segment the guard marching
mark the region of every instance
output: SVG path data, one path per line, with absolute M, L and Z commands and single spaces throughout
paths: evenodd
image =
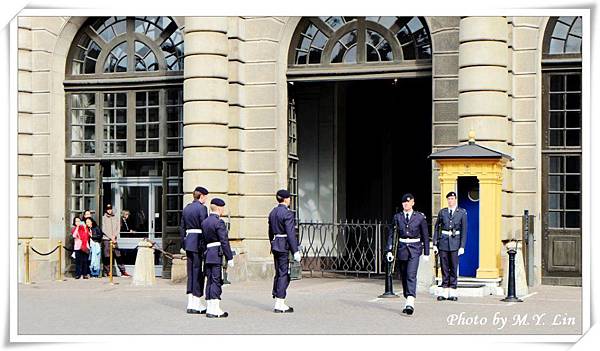
M 199 298 L 203 296 L 204 280 L 204 276 L 202 270 L 203 253 L 205 249 L 205 244 L 202 232 L 201 224 L 208 216 L 207 209 L 204 204 L 207 200 L 208 190 L 201 186 L 195 188 L 193 195 L 193 201 L 183 209 L 180 228 L 180 233 L 182 248 L 185 252 L 187 259 L 187 287 L 186 291 L 188 298 L 187 313 L 198 314 L 202 314 L 206 312 L 206 308 L 201 302 Z
M 400 271 L 402 277 L 403 295 L 406 299 L 405 305 L 402 312 L 412 316 L 414 309 L 414 302 L 416 297 L 417 281 L 417 275 L 420 256 L 424 250 L 424 260 L 429 261 L 429 235 L 425 214 L 413 210 L 414 202 L 414 197 L 410 194 L 405 194 L 402 198 L 403 211 L 395 214 L 392 221 L 394 227 L 398 232 L 399 242 L 397 248 L 397 252 L 392 253 L 393 244 L 394 237 L 393 230 L 388 233 L 387 244 L 387 261 L 394 261 L 394 254 L 398 258 Z
M 466 210 L 457 206 L 457 197 L 455 192 L 451 191 L 446 195 L 448 206 L 440 210 L 435 224 L 433 238 L 433 248 L 435 253 L 439 252 L 442 274 L 442 285 L 443 291 L 437 298 L 438 301 L 448 300 L 457 301 L 457 275 L 459 259 L 458 256 L 462 255 L 466 244 L 467 228 L 467 214 Z
M 228 267 L 234 267 L 233 254 L 229 245 L 228 232 L 225 223 L 220 217 L 223 215 L 225 203 L 222 199 L 214 198 L 210 204 L 211 213 L 206 220 L 202 222 L 202 229 L 206 242 L 205 263 L 206 279 L 206 296 L 207 306 L 206 316 L 209 318 L 224 318 L 228 316 L 228 313 L 221 310 L 220 304 L 222 289 L 222 280 L 221 267 L 224 255 L 226 259 Z
M 289 286 L 290 278 L 288 270 L 288 251 L 292 252 L 295 261 L 300 262 L 301 256 L 298 247 L 298 242 L 295 230 L 295 222 L 294 213 L 288 208 L 290 203 L 290 193 L 286 190 L 279 190 L 276 194 L 276 199 L 279 205 L 270 212 L 268 221 L 269 229 L 269 238 L 271 245 L 271 251 L 274 257 L 275 274 L 273 284 L 272 295 L 275 300 L 274 313 L 289 313 L 294 311 L 292 307 L 287 306 L 285 302 L 287 286 Z

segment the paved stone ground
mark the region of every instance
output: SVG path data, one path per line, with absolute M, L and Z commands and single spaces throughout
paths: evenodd
M 281 333 L 283 324 L 289 334 L 582 334 L 582 294 L 580 288 L 543 286 L 532 290 L 522 303 L 504 303 L 497 296 L 479 297 L 462 297 L 458 302 L 439 302 L 426 292 L 420 292 L 416 302 L 416 313 L 411 316 L 402 314 L 404 299 L 377 299 L 383 291 L 383 280 L 350 278 L 305 278 L 291 283 L 286 302 L 297 310 L 291 314 L 276 314 L 272 312 L 273 301 L 270 295 L 271 281 L 243 282 L 225 286 L 220 307 L 231 314 L 228 319 L 207 319 L 202 315 L 185 314 L 186 298 L 184 285 L 175 285 L 159 278 L 155 287 L 133 287 L 129 278 L 115 278 L 116 285 L 109 285 L 106 278 L 86 280 L 69 279 L 63 282 L 41 282 L 28 285 L 19 284 L 18 292 L 18 334 L 25 334 L 143 334 L 270 334 Z M 504 327 L 494 322 L 494 315 L 507 319 Z M 395 291 L 401 291 L 400 283 L 395 281 Z M 519 318 L 526 323 L 518 325 Z

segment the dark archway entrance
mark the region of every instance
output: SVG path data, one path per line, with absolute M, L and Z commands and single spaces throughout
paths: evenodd
M 295 83 L 292 87 L 295 98 L 298 139 L 298 198 L 299 221 L 389 221 L 394 213 L 401 207 L 399 200 L 403 193 L 410 192 L 416 197 L 416 208 L 431 218 L 431 164 L 427 157 L 431 152 L 431 81 L 429 77 L 408 79 L 390 79 L 329 82 Z

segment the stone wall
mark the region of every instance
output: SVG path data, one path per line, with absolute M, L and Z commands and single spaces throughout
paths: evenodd
M 64 214 L 65 200 L 65 173 L 64 159 L 65 119 L 65 102 L 63 84 L 67 53 L 74 35 L 85 18 L 51 17 L 19 17 L 17 38 L 18 42 L 18 215 L 18 235 L 21 241 L 30 240 L 33 247 L 42 252 L 51 250 L 58 241 L 66 239 Z M 57 254 L 43 257 L 33 254 L 31 265 L 31 280 L 42 280 L 53 279 L 57 272 Z M 20 244 L 19 251 L 25 246 Z M 21 261 L 19 267 L 24 269 Z
M 458 144 L 458 94 L 459 26 L 460 17 L 426 17 L 431 35 L 433 48 L 432 89 L 433 94 L 432 111 L 432 153 Z M 433 222 L 440 208 L 440 196 L 439 169 L 434 161 L 432 161 L 432 212 L 434 216 Z

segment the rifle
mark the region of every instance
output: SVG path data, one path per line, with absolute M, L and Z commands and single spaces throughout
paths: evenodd
M 438 282 L 437 284 L 438 274 L 439 266 L 438 262 L 439 258 L 439 254 L 437 251 L 434 255 L 435 263 L 435 280 L 434 284 L 437 286 Z
M 397 252 L 397 247 L 399 239 L 398 238 L 398 232 L 397 227 L 394 222 L 393 227 L 393 235 L 392 252 L 393 257 L 394 255 L 394 259 L 391 263 L 392 265 L 391 270 L 391 274 L 393 274 L 395 269 L 395 264 Z

